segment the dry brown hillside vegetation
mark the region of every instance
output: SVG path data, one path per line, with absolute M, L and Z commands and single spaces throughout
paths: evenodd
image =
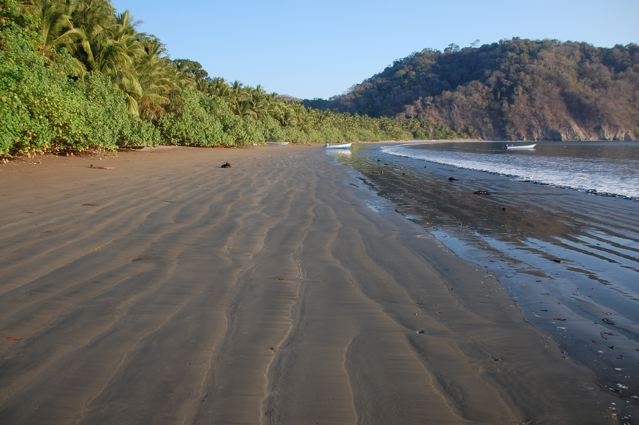
M 475 48 L 451 45 L 443 52 L 427 49 L 397 61 L 380 73 L 351 88 L 346 94 L 329 99 L 306 101 L 307 105 L 327 109 L 378 116 L 410 117 L 446 125 L 458 133 L 484 139 L 579 140 L 639 140 L 639 45 L 632 44 L 610 48 L 598 48 L 586 43 L 564 42 L 553 40 L 534 41 L 516 38 Z

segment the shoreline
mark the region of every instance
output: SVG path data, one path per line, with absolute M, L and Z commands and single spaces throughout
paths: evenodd
M 631 284 L 636 280 L 636 232 L 631 231 L 636 215 L 636 201 L 620 197 L 602 197 L 575 190 L 514 180 L 510 177 L 390 155 L 374 148 L 359 153 L 347 161 L 359 171 L 374 191 L 393 202 L 389 209 L 395 209 L 408 219 L 421 225 L 460 257 L 475 263 L 496 275 L 529 322 L 552 337 L 570 356 L 586 365 L 596 373 L 601 386 L 619 395 L 621 401 L 631 410 L 637 408 L 638 347 L 636 336 L 636 299 Z M 492 196 L 479 197 L 472 194 L 479 188 L 487 190 Z
M 615 423 L 611 408 L 617 399 L 597 387 L 592 372 L 566 358 L 557 345 L 526 322 L 499 283 L 484 270 L 455 256 L 421 228 L 395 212 L 376 212 L 366 203 L 376 196 L 319 148 L 290 146 L 283 150 L 264 147 L 237 150 L 177 148 L 166 151 L 121 153 L 100 161 L 100 168 L 89 168 L 96 158 L 73 157 L 47 160 L 37 166 L 22 164 L 0 166 L 3 223 L 1 229 L 0 314 L 0 421 L 10 423 L 148 423 L 224 423 L 229 422 L 298 424 L 312 418 L 318 423 L 431 423 L 517 423 L 527 421 L 549 423 Z M 232 168 L 219 168 L 227 160 Z

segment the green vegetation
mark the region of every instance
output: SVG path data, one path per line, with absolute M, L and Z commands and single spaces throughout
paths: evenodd
M 404 58 L 342 95 L 331 99 L 300 102 L 255 88 L 210 77 L 198 62 L 186 59 L 171 60 L 162 43 L 154 36 L 138 32 L 128 12 L 117 13 L 108 0 L 6 0 L 0 4 L 0 156 L 46 152 L 64 153 L 91 150 L 114 150 L 121 147 L 166 144 L 197 146 L 242 146 L 262 143 L 269 139 L 299 143 L 471 137 L 491 139 L 639 139 L 639 46 L 634 44 L 605 49 L 582 43 L 514 39 L 477 47 L 462 48 L 452 44 L 442 52 L 427 49 Z
M 453 44 L 442 52 L 427 49 L 397 61 L 382 72 L 355 86 L 347 94 L 327 100 L 306 101 L 305 105 L 317 108 L 377 116 L 409 117 L 439 123 L 462 134 L 485 139 L 614 139 L 618 140 L 639 139 L 639 46 L 635 44 L 610 48 L 596 48 L 585 43 L 563 42 L 551 40 L 535 41 L 516 38 L 478 47 L 461 48 Z
M 270 139 L 300 143 L 421 138 L 439 138 L 456 136 L 446 126 L 432 124 L 424 119 L 378 118 L 310 109 L 298 102 L 265 92 L 261 87 L 245 87 L 238 83 L 229 84 L 221 78 L 211 78 L 198 62 L 184 59 L 171 60 L 160 41 L 154 36 L 137 32 L 128 12 L 117 13 L 108 0 L 5 0 L 0 6 L 0 156 L 46 152 L 64 153 L 91 150 L 113 150 L 120 147 L 160 144 L 199 146 L 239 146 L 264 142 Z

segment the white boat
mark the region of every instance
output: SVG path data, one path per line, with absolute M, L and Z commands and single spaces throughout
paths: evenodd
M 288 142 L 283 142 L 271 141 L 267 141 L 266 143 L 267 145 L 278 146 L 286 146 L 290 143 Z
M 352 145 L 352 143 L 339 144 L 331 145 L 327 143 L 326 142 L 325 148 L 328 149 L 350 149 Z
M 509 150 L 531 150 L 535 149 L 536 144 L 531 144 L 529 145 L 506 145 L 506 149 Z

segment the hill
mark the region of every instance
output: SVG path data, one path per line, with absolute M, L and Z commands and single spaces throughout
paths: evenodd
M 346 94 L 329 99 L 305 101 L 306 106 L 376 116 L 408 117 L 449 126 L 458 133 L 484 139 L 577 140 L 622 140 L 639 139 L 639 45 L 632 44 L 610 48 L 598 48 L 588 44 L 550 40 L 535 41 L 516 38 L 474 48 L 451 45 L 443 52 L 427 49 L 396 61 L 380 73 L 351 88 Z

